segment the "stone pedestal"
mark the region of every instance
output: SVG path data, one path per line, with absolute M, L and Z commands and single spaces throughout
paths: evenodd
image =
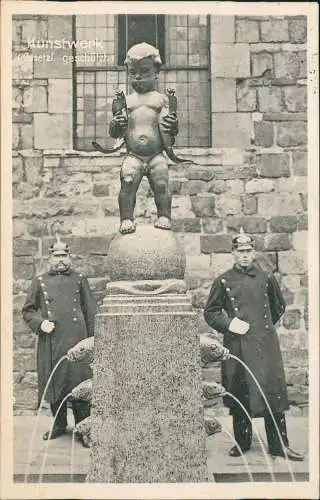
M 107 294 L 96 317 L 94 362 L 93 369 L 92 428 L 91 467 L 86 479 L 91 482 L 139 483 L 158 482 L 205 482 L 207 477 L 204 420 L 201 400 L 200 343 L 196 314 L 192 310 L 183 280 L 185 260 L 179 241 L 173 233 L 149 228 L 139 228 L 134 235 L 117 236 L 111 244 L 109 256 L 112 281 L 107 288 Z M 131 281 L 123 281 L 127 275 L 131 277 Z
M 207 473 L 206 468 L 205 436 L 201 398 L 201 391 L 199 337 L 196 319 L 186 295 L 165 294 L 156 297 L 119 295 L 106 297 L 96 320 L 94 374 L 93 387 L 91 468 L 87 478 L 89 482 L 205 482 Z

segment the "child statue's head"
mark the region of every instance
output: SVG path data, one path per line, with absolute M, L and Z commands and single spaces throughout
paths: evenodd
M 133 89 L 138 93 L 145 93 L 155 89 L 155 85 L 161 65 L 161 58 L 158 49 L 146 43 L 140 43 L 131 47 L 128 51 L 124 64 L 127 66 L 129 78 Z

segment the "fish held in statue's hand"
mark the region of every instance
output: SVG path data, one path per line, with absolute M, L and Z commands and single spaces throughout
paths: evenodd
M 71 348 L 67 353 L 67 359 L 72 362 L 81 361 L 86 362 L 90 364 L 93 363 L 94 353 L 94 337 L 92 336 L 81 341 Z

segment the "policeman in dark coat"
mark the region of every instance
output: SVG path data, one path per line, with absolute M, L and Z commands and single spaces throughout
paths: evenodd
M 81 340 L 94 334 L 94 320 L 96 309 L 96 304 L 86 278 L 72 270 L 69 247 L 58 239 L 50 248 L 50 268 L 48 272 L 34 278 L 28 291 L 26 300 L 22 311 L 24 320 L 34 333 L 38 334 L 37 355 L 38 385 L 38 397 L 40 402 L 45 386 L 52 371 L 56 364 L 67 351 Z M 64 397 L 83 380 L 93 377 L 89 365 L 81 362 L 74 363 L 64 360 L 57 369 L 45 395 L 45 399 L 50 405 L 54 417 Z M 52 440 L 65 433 L 67 425 L 67 402 L 65 402 L 57 415 L 51 438 Z M 76 424 L 90 415 L 89 403 L 82 401 L 72 401 L 72 408 Z M 46 432 L 42 438 L 48 439 L 50 432 Z
M 205 321 L 217 331 L 224 334 L 224 344 L 232 354 L 241 359 L 252 371 L 263 390 L 272 411 L 284 444 L 284 450 L 263 398 L 251 376 L 239 362 L 232 358 L 222 362 L 222 386 L 241 401 L 251 417 L 264 417 L 265 427 L 270 454 L 274 456 L 286 456 L 293 460 L 303 460 L 303 456 L 289 448 L 284 411 L 289 408 L 284 370 L 275 324 L 285 311 L 285 302 L 275 277 L 271 274 L 264 271 L 254 263 L 255 253 L 253 239 L 242 231 L 232 240 L 235 263 L 232 268 L 218 277 L 213 283 L 204 312 Z M 224 403 L 229 409 L 233 419 L 233 428 L 235 438 L 243 453 L 251 447 L 252 437 L 252 427 L 246 415 L 237 402 L 229 396 L 224 396 Z M 239 449 L 235 446 L 228 452 L 232 456 L 240 456 Z

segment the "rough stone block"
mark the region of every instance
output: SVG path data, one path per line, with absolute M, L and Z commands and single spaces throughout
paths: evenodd
M 256 89 L 249 86 L 245 80 L 237 84 L 237 111 L 255 111 L 257 108 L 257 94 Z
M 172 195 L 179 195 L 181 194 L 182 180 L 180 179 L 174 178 L 170 178 L 169 181 L 169 189 Z
M 280 213 L 284 215 L 295 215 L 301 211 L 301 203 L 299 195 L 293 196 L 290 194 L 284 195 L 277 193 L 261 193 L 258 199 L 258 214 L 266 216 L 276 216 Z
M 200 235 L 200 246 L 201 252 L 206 254 L 217 253 L 227 253 L 231 252 L 232 248 L 231 242 L 232 238 L 230 234 L 217 234 L 213 235 Z
M 256 254 L 255 261 L 263 270 L 269 273 L 271 272 L 274 273 L 277 271 L 277 258 L 276 253 L 261 251 L 258 251 Z
M 13 149 L 17 149 L 19 148 L 20 136 L 20 129 L 19 125 L 15 124 L 12 124 L 12 147 Z
M 34 48 L 33 53 L 35 57 L 34 64 L 34 77 L 38 79 L 56 78 L 59 79 L 63 78 L 70 79 L 72 78 L 72 64 L 69 62 L 66 63 L 71 54 L 71 49 L 59 49 L 61 48 L 50 49 Z
M 236 166 L 230 165 L 225 165 L 215 168 L 215 178 L 216 180 L 212 182 L 212 185 L 215 185 L 215 188 L 218 184 L 217 181 L 219 180 L 242 179 L 246 180 L 251 178 L 256 175 L 255 169 L 256 168 L 252 165 L 245 164 L 241 166 L 235 165 Z M 226 189 L 226 183 L 225 186 Z
M 299 146 L 307 144 L 307 124 L 304 122 L 282 122 L 278 124 L 277 144 L 282 147 Z
M 13 258 L 13 275 L 15 279 L 23 279 L 28 280 L 32 279 L 35 273 L 35 268 L 34 261 L 32 257 L 16 257 L 18 258 Z
M 298 53 L 292 52 L 280 52 L 274 54 L 274 59 L 275 77 L 280 78 L 297 79 L 300 75 L 300 63 Z
M 218 254 L 213 254 L 211 257 L 210 273 L 207 272 L 207 274 L 206 278 L 212 277 L 214 279 L 219 275 L 226 271 L 232 267 L 234 263 L 234 259 L 231 253 L 222 253 Z M 208 291 L 208 296 L 209 294 L 209 289 Z
M 255 53 L 251 55 L 252 65 L 252 76 L 263 76 L 268 70 L 271 74 L 271 77 L 274 73 L 274 69 L 273 58 L 272 54 L 271 54 L 267 52 L 263 52 L 255 54 Z
M 36 112 L 47 112 L 48 108 L 47 101 L 47 88 L 44 86 L 32 86 L 28 87 L 24 90 L 23 97 L 23 102 L 24 110 L 29 113 Z
M 72 114 L 72 79 L 48 79 L 48 112 L 58 114 Z
M 17 87 L 13 87 L 12 90 L 12 109 L 19 109 L 22 103 L 22 93 L 21 89 Z
M 21 112 L 21 110 L 19 111 L 13 110 L 12 115 L 12 119 L 13 123 L 31 123 L 32 121 L 32 114 L 28 113 Z
M 300 290 L 301 287 L 300 282 L 301 276 L 299 275 L 287 275 L 282 277 L 281 283 L 284 288 L 292 292 L 296 292 Z
M 215 78 L 244 78 L 250 76 L 250 57 L 249 44 L 230 44 L 226 43 L 224 44 L 214 44 L 211 46 L 212 56 L 212 66 L 214 69 Z
M 250 117 L 250 113 L 214 113 L 212 116 L 212 135 L 213 147 L 220 148 L 247 148 L 250 144 L 251 134 Z
M 293 17 L 289 19 L 289 33 L 290 41 L 293 43 L 305 43 L 307 40 L 307 18 L 305 15 L 304 18 L 295 18 Z
M 21 182 L 18 184 L 14 184 L 13 187 L 12 194 L 13 198 L 17 198 L 23 200 L 28 200 L 34 198 L 35 198 L 39 195 L 39 191 L 40 191 L 38 186 L 35 186 L 26 182 Z
M 20 143 L 21 149 L 32 149 L 34 145 L 34 125 L 32 124 L 21 124 L 20 127 Z
M 288 111 L 293 112 L 301 112 L 307 110 L 307 87 L 288 87 L 284 89 L 284 95 L 285 105 Z
M 15 183 L 19 183 L 23 181 L 24 175 L 24 170 L 23 161 L 21 157 L 12 157 L 12 182 Z
M 259 110 L 262 112 L 278 112 L 283 109 L 282 98 L 282 92 L 281 88 L 273 87 L 262 87 L 258 88 L 258 92 Z
M 257 197 L 253 195 L 249 195 L 245 196 L 242 196 L 242 208 L 244 215 L 253 215 L 257 213 L 258 208 L 258 204 Z
M 178 219 L 174 218 L 172 221 L 172 229 L 177 232 L 194 233 L 200 233 L 201 231 L 201 226 L 200 219 L 198 218 L 184 218 Z
M 236 42 L 244 42 L 251 43 L 259 41 L 259 22 L 255 20 L 243 19 L 236 19 Z
M 28 183 L 38 186 L 42 184 L 42 175 L 41 177 L 42 170 L 43 160 L 42 156 L 35 156 L 33 157 L 27 157 L 24 159 L 25 173 L 25 178 Z
M 263 119 L 266 121 L 278 122 L 289 121 L 297 121 L 295 122 L 303 121 L 307 121 L 307 113 L 305 112 L 298 113 L 286 112 L 283 111 L 279 113 L 275 112 L 268 112 L 263 114 Z
M 33 39 L 40 40 L 45 40 L 47 37 L 47 22 L 44 20 L 29 19 L 23 21 L 22 26 L 22 41 L 31 43 Z
M 299 74 L 299 78 L 306 78 L 308 73 L 308 72 L 307 51 L 305 51 L 307 50 L 301 51 L 298 53 L 299 61 L 299 69 L 300 67 Z
M 262 193 L 266 193 L 271 192 L 275 190 L 275 186 L 274 182 L 270 179 L 250 179 L 245 185 L 245 191 L 250 194 Z
M 28 231 L 30 235 L 31 236 L 36 237 L 40 237 L 47 236 L 48 234 L 48 229 L 47 222 L 40 220 L 35 219 L 35 220 L 30 221 L 28 224 Z
M 228 180 L 226 181 L 227 191 L 232 195 L 239 195 L 243 193 L 244 191 L 244 183 L 243 181 L 239 179 L 240 180 Z
M 222 195 L 216 200 L 216 206 L 215 211 L 217 216 L 222 218 L 229 215 L 239 214 L 241 211 L 241 201 L 239 197 L 237 196 L 232 196 L 234 197 Z
M 223 223 L 222 219 L 221 219 L 210 217 L 203 219 L 203 231 L 206 233 L 214 233 L 221 232 L 223 229 Z
M 28 52 L 24 53 L 20 53 L 15 56 L 12 61 L 12 78 L 19 80 L 28 80 L 33 78 L 33 60 L 30 54 Z
M 36 362 L 34 349 L 28 349 L 24 348 L 26 349 L 16 351 L 14 352 L 13 363 L 13 369 L 16 371 L 24 372 L 25 371 L 32 371 L 36 369 Z
M 108 265 L 105 256 L 97 255 L 91 255 L 89 260 L 87 256 L 79 257 L 81 256 L 74 256 L 73 261 L 74 269 L 84 274 L 87 278 L 106 277 L 108 270 Z
M 181 195 L 189 195 L 191 196 L 196 195 L 203 192 L 207 190 L 207 186 L 208 186 L 206 182 L 202 180 L 192 180 L 184 183 L 181 190 Z
M 284 42 L 289 41 L 289 28 L 287 19 L 273 19 L 269 20 L 261 21 L 260 25 L 261 35 L 261 40 L 264 42 Z
M 293 304 L 294 300 L 294 293 L 288 290 L 284 290 L 282 291 L 285 302 L 287 306 L 289 306 Z
M 36 149 L 72 149 L 72 124 L 71 115 L 61 114 L 56 114 L 34 113 L 34 120 L 35 146 Z
M 196 280 L 198 279 L 202 280 L 209 279 L 212 277 L 210 265 L 210 256 L 202 254 L 195 256 L 186 255 L 186 278 L 191 277 Z
M 24 256 L 34 256 L 38 251 L 38 241 L 36 240 L 29 239 L 15 238 L 13 241 L 13 254 L 15 257 Z
M 307 259 L 308 249 L 308 231 L 298 231 L 293 234 L 292 239 L 292 243 L 293 249 L 297 251 L 301 256 L 305 256 L 306 260 Z
M 211 181 L 208 185 L 208 189 L 207 187 L 208 192 L 218 194 L 220 194 L 226 191 L 227 189 L 226 181 L 224 180 L 218 179 Z
M 235 20 L 234 16 L 216 16 L 212 15 L 210 18 L 211 24 L 210 28 L 211 36 L 211 43 L 215 44 L 228 43 L 233 43 L 235 40 Z
M 290 160 L 288 154 L 281 153 L 279 154 L 264 154 L 257 156 L 257 173 L 262 177 L 269 177 L 273 178 L 282 177 L 290 177 Z
M 191 197 L 191 202 L 192 210 L 197 217 L 202 217 L 204 216 L 209 217 L 215 215 L 215 196 L 210 193 L 200 193 L 197 195 Z
M 293 175 L 298 176 L 307 176 L 308 174 L 308 156 L 307 152 L 303 151 L 292 151 L 292 163 Z
M 290 250 L 288 251 L 280 251 L 278 255 L 279 259 L 278 265 L 280 273 L 285 274 L 305 274 L 307 266 L 306 259 L 302 259 L 300 255 L 294 250 Z
M 212 101 L 211 108 L 213 112 L 235 112 L 237 107 L 236 104 L 236 86 L 235 79 L 227 78 L 213 78 L 212 83 Z
M 228 217 L 227 222 L 227 226 L 228 230 L 233 231 L 239 233 L 241 226 L 246 233 L 265 233 L 267 229 L 267 220 L 261 217 L 256 217 Z
M 270 219 L 270 229 L 272 232 L 281 233 L 291 233 L 297 230 L 297 217 L 295 216 L 275 216 Z
M 208 290 L 205 288 L 200 288 L 192 290 L 191 295 L 191 300 L 192 306 L 196 309 L 203 309 L 205 306 L 208 299 Z
M 281 251 L 288 250 L 292 248 L 292 246 L 291 242 L 287 233 L 280 233 L 276 234 L 269 234 L 265 236 L 264 245 L 266 250 L 269 251 Z
M 104 184 L 100 183 L 98 184 L 94 184 L 93 187 L 93 196 L 101 197 L 108 196 L 109 196 L 110 192 L 110 188 L 109 184 Z
M 59 40 L 64 38 L 70 40 L 72 39 L 72 16 L 63 16 L 59 15 L 55 16 L 51 15 L 48 18 L 48 39 Z
M 308 230 L 308 213 L 302 213 L 304 214 L 299 214 L 298 219 L 298 230 Z
M 255 122 L 254 125 L 254 144 L 257 146 L 267 147 L 271 147 L 273 144 L 274 135 L 273 130 L 273 124 L 269 122 L 261 121 L 259 122 Z
M 194 234 L 191 232 L 186 232 L 181 235 L 181 239 L 185 253 L 185 254 L 190 255 L 200 255 L 200 239 L 198 234 Z M 200 231 L 201 230 L 199 226 L 199 233 Z

